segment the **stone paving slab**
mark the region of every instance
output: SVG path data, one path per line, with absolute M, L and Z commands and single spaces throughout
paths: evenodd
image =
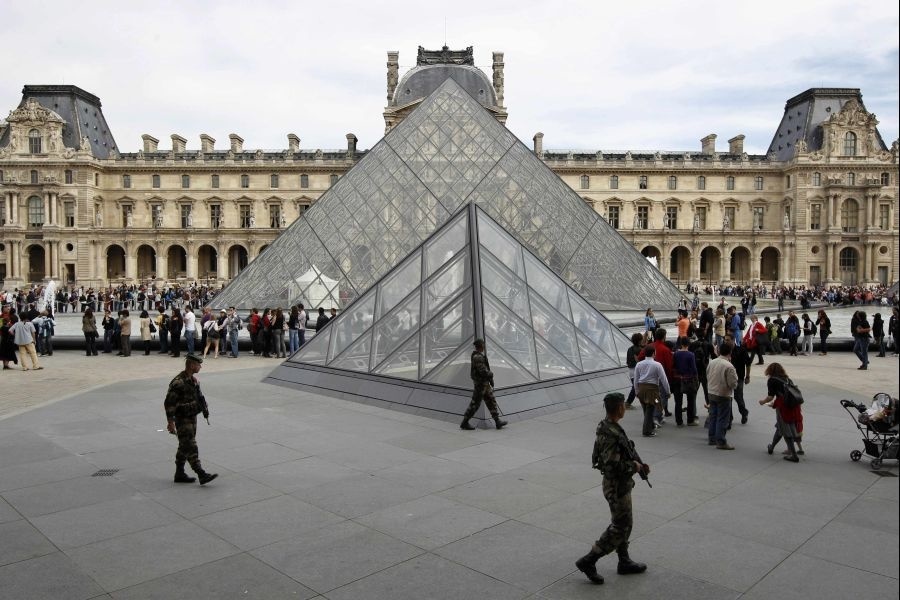
M 594 430 L 603 410 L 599 401 L 511 425 L 502 431 L 461 432 L 456 424 L 259 383 L 276 363 L 252 358 L 208 360 L 199 376 L 212 406 L 211 424 L 201 423 L 197 437 L 205 467 L 221 476 L 208 486 L 172 484 L 175 438 L 165 432 L 161 398 L 180 361 L 156 356 L 90 358 L 58 351 L 40 373 L 3 372 L 10 389 L 24 389 L 25 402 L 0 400 L 0 457 L 0 596 L 14 598 L 304 598 L 339 599 L 500 598 L 558 599 L 598 597 L 716 599 L 895 597 L 898 586 L 898 466 L 889 460 L 878 477 L 865 460 L 853 464 L 848 453 L 862 444 L 851 418 L 837 403 L 842 398 L 865 400 L 882 389 L 898 394 L 897 359 L 873 359 L 869 372 L 857 372 L 854 356 L 778 357 L 806 394 L 803 460 L 796 466 L 764 451 L 775 424 L 773 411 L 753 404 L 765 394 L 764 377 L 755 370 L 745 393 L 752 417 L 728 433 L 734 453 L 708 448 L 703 428 L 664 426 L 656 439 L 641 439 L 639 412 L 629 410 L 623 424 L 652 468 L 653 489 L 637 481 L 631 555 L 651 565 L 645 576 L 617 577 L 614 557 L 604 557 L 597 565 L 608 581 L 601 589 L 588 583 L 573 565 L 606 526 L 609 512 L 600 492 L 600 475 L 589 466 Z M 99 468 L 119 468 L 112 477 L 90 477 Z

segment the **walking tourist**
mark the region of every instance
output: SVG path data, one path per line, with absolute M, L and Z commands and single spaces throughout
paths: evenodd
M 767 367 L 765 374 L 768 378 L 767 387 L 767 396 L 759 401 L 759 405 L 768 405 L 775 409 L 776 413 L 775 433 L 771 443 L 767 445 L 767 451 L 771 456 L 780 440 L 784 438 L 788 449 L 784 459 L 791 462 L 799 462 L 798 454 L 803 455 L 803 450 L 800 440 L 803 428 L 802 412 L 799 404 L 789 405 L 786 399 L 786 386 L 791 382 L 783 366 L 778 363 L 773 363 Z
M 654 437 L 656 434 L 654 426 L 654 418 L 662 397 L 668 397 L 670 391 L 668 378 L 662 365 L 655 360 L 656 348 L 655 344 L 647 344 L 643 350 L 643 359 L 637 363 L 635 370 L 633 388 L 642 406 L 644 414 L 642 433 L 645 437 Z
M 23 312 L 21 318 L 13 323 L 9 330 L 10 334 L 13 335 L 14 342 L 18 348 L 19 359 L 22 371 L 28 371 L 29 369 L 26 365 L 30 360 L 31 369 L 38 370 L 44 369 L 38 361 L 34 340 L 35 329 L 30 320 L 28 312 Z
M 707 371 L 707 375 L 709 387 L 710 409 L 708 431 L 708 443 L 722 450 L 731 450 L 735 448 L 727 443 L 726 434 L 731 418 L 731 406 L 733 391 L 737 388 L 738 381 L 736 369 L 731 363 L 733 344 L 727 342 L 721 346 L 718 357 L 710 362 Z

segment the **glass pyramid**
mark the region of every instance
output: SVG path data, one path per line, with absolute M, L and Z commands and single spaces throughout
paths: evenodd
M 377 281 L 448 220 L 465 203 L 476 203 L 542 264 L 601 310 L 644 310 L 648 307 L 672 309 L 681 298 L 680 292 L 629 243 L 541 161 L 452 79 L 448 79 L 387 135 L 241 273 L 212 301 L 215 307 L 289 306 L 301 302 L 308 308 L 344 308 L 367 293 Z M 552 353 L 542 348 L 548 361 Z
M 624 334 L 481 209 L 469 203 L 362 296 L 340 314 L 288 361 L 465 389 L 471 388 L 469 369 L 473 341 L 477 336 L 485 339 L 498 390 L 622 367 L 621 354 L 630 344 Z

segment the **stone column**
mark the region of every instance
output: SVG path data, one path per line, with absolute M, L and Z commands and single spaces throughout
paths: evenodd
M 835 194 L 830 195 L 829 221 L 829 229 L 833 229 L 836 227 L 837 219 L 837 202 L 838 196 Z
M 786 243 L 781 253 L 779 253 L 778 264 L 778 280 L 783 282 L 787 280 L 785 268 L 787 263 L 786 255 L 789 251 Z M 776 285 L 778 282 L 776 280 Z
M 133 283 L 137 278 L 137 260 L 135 255 L 136 249 L 136 244 L 132 242 L 127 242 L 125 245 L 125 270 L 126 279 Z
M 105 252 L 102 241 L 98 241 L 96 246 L 97 250 L 96 257 L 96 266 L 97 278 L 101 280 L 106 280 L 107 278 L 106 259 Z
M 18 204 L 19 200 L 19 196 L 18 192 L 11 192 L 12 203 L 11 207 L 12 209 L 12 220 L 14 224 L 19 224 L 19 208 Z
M 731 280 L 730 265 L 730 252 L 727 246 L 723 246 L 720 258 L 719 283 L 723 283 Z
M 878 243 L 874 242 L 870 244 L 871 250 L 870 249 L 871 255 L 870 274 L 869 281 L 877 281 L 877 261 Z
M 187 262 L 186 260 L 186 277 L 190 280 L 197 280 L 197 269 L 198 261 L 195 252 L 195 244 L 189 241 L 186 245 Z
M 11 192 L 7 192 L 4 194 L 5 202 L 5 220 L 7 224 L 13 224 L 13 195 Z
M 217 279 L 222 280 L 226 278 L 227 268 L 227 256 L 224 245 L 220 244 L 216 246 L 217 252 Z
M 160 279 L 168 279 L 168 255 L 164 243 L 159 243 L 156 248 L 156 257 L 157 277 Z
M 8 268 L 9 277 L 19 277 L 19 271 L 17 259 L 19 250 L 18 249 L 19 242 L 11 241 L 9 244 L 8 256 L 9 260 L 9 270 Z
M 691 273 L 690 276 L 692 282 L 701 282 L 700 261 L 700 245 L 696 242 L 692 247 L 691 265 L 690 269 Z

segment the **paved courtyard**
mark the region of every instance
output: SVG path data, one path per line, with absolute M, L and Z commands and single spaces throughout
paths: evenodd
M 658 598 L 720 599 L 896 597 L 898 586 L 898 469 L 895 460 L 874 474 L 866 460 L 852 464 L 849 450 L 861 447 L 857 430 L 837 401 L 842 398 L 867 399 L 878 390 L 898 394 L 897 358 L 873 358 L 869 372 L 859 373 L 851 353 L 781 359 L 805 393 L 805 456 L 798 466 L 764 452 L 774 424 L 774 411 L 754 404 L 765 392 L 763 375 L 756 370 L 747 391 L 751 421 L 728 436 L 737 451 L 723 452 L 706 446 L 704 429 L 665 426 L 657 439 L 641 439 L 638 411 L 629 411 L 623 423 L 652 469 L 652 490 L 639 481 L 634 493 L 635 519 L 631 556 L 650 565 L 644 576 L 615 576 L 615 558 L 605 557 L 598 566 L 607 584 L 593 587 L 573 565 L 609 522 L 598 473 L 589 468 L 594 429 L 603 412 L 600 403 L 517 423 L 502 431 L 460 432 L 457 425 L 259 383 L 277 362 L 251 358 L 208 360 L 199 376 L 211 406 L 211 426 L 200 425 L 198 439 L 205 467 L 221 476 L 208 486 L 172 484 L 175 439 L 166 433 L 161 399 L 178 363 L 164 356 L 89 359 L 72 350 L 47 358 L 43 372 L 4 371 L 6 417 L 0 423 L 0 597 L 14 599 L 285 598 L 370 599 L 475 598 L 479 599 Z M 22 397 L 47 399 L 44 405 L 7 407 Z M 100 469 L 119 469 L 110 476 L 91 476 Z

